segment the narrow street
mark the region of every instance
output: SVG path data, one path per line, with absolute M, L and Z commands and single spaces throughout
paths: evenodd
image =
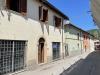
M 83 60 L 81 60 L 81 61 L 76 63 L 72 66 L 63 72 L 61 75 L 100 75 L 100 51 L 96 51 L 91 53 Z

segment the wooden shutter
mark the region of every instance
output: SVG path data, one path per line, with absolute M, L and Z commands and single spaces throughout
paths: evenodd
M 43 9 L 43 22 L 49 21 L 48 20 L 48 10 L 47 9 Z
M 56 27 L 60 28 L 61 26 L 61 18 L 59 18 L 55 16 L 54 19 L 55 17 L 55 27 Z
M 10 0 L 6 0 L 6 8 L 9 9 L 10 9 Z
M 43 19 L 43 7 L 41 6 L 39 6 L 39 20 L 42 21 Z
M 57 18 L 58 17 L 54 16 L 54 22 L 56 28 L 57 26 Z
M 61 18 L 58 18 L 58 27 L 61 28 Z
M 46 21 L 48 21 L 48 8 L 46 11 Z
M 19 4 L 20 6 L 20 12 L 22 15 L 26 15 L 27 11 L 27 0 L 20 0 Z

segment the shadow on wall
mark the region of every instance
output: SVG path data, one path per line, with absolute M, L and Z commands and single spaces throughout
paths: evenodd
M 46 23 L 40 21 L 41 28 L 44 35 L 44 28 L 45 26 L 48 33 L 49 36 L 49 25 Z
M 100 51 L 95 51 L 91 53 L 90 53 L 84 60 L 82 59 L 78 61 L 66 70 L 61 73 L 60 75 L 100 75 Z
M 61 29 L 62 29 L 62 27 L 58 28 L 55 27 L 55 26 L 48 22 L 46 23 L 46 22 L 41 22 L 41 21 L 39 21 L 39 19 L 37 17 L 33 18 L 30 15 L 27 14 L 27 15 L 23 15 L 20 13 L 10 10 L 7 9 L 5 10 L 7 14 L 8 21 L 11 21 L 11 18 L 12 18 L 12 14 L 15 14 L 22 17 L 23 19 L 28 20 L 29 18 L 36 21 L 38 21 L 40 24 L 41 25 L 41 29 L 43 34 L 44 34 L 45 30 L 44 30 L 44 27 L 46 27 L 47 32 L 49 36 L 49 33 L 50 33 L 50 28 L 49 28 L 49 25 L 54 26 L 54 32 L 57 29 L 59 30 L 59 33 L 61 34 Z M 5 17 L 6 15 L 4 13 L 3 10 L 0 10 L 0 13 L 1 13 L 2 17 Z M 27 16 L 28 15 L 28 16 Z
M 20 16 L 26 20 L 28 20 L 27 16 L 23 15 L 22 14 L 12 10 L 6 9 L 5 10 L 7 14 L 8 20 L 9 22 L 10 20 L 12 15 L 10 14 L 15 14 L 19 16 Z M 0 9 L 0 14 L 1 12 L 2 17 L 6 16 L 2 9 Z

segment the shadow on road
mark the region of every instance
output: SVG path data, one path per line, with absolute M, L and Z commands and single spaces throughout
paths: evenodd
M 95 51 L 91 53 L 84 59 L 81 59 L 67 69 L 68 70 L 62 71 L 64 72 L 59 75 L 100 75 L 100 51 Z

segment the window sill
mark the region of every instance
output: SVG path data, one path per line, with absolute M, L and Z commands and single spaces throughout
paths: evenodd
M 27 14 L 22 12 L 23 13 L 17 12 L 9 9 L 5 9 L 10 13 L 11 13 L 19 15 L 25 17 L 27 16 Z
M 45 23 L 46 23 L 47 25 L 48 21 L 45 21 L 39 20 L 40 22 Z

